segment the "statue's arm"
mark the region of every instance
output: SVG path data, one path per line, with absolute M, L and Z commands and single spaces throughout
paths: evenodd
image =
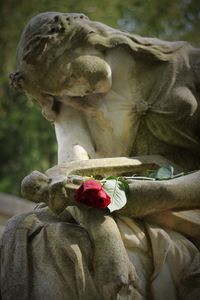
M 124 215 L 132 217 L 141 217 L 160 212 L 168 210 L 184 210 L 191 209 L 200 208 L 200 171 L 198 171 L 187 175 L 170 180 L 160 181 L 152 181 L 136 180 L 129 184 L 129 192 L 127 196 L 128 200 L 126 206 L 119 212 Z
M 58 163 L 68 162 L 78 160 L 83 160 L 88 159 L 92 156 L 94 156 L 94 146 L 89 133 L 88 127 L 83 115 L 78 111 L 71 107 L 69 107 L 64 104 L 62 104 L 61 110 L 59 116 L 54 124 L 55 124 L 55 128 L 56 136 L 58 144 Z

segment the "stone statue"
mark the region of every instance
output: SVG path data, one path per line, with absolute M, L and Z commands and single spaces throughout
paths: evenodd
M 200 256 L 199 252 L 200 242 L 199 228 L 200 224 L 200 183 L 200 171 L 166 181 L 148 181 L 140 180 L 129 183 L 128 204 L 115 214 L 75 204 L 73 188 L 65 184 L 66 177 L 70 174 L 92 175 L 96 172 L 104 175 L 134 170 L 143 166 L 171 164 L 177 170 L 188 172 L 200 169 L 200 137 L 199 133 L 200 101 L 200 82 L 199 67 L 200 51 L 185 42 L 167 42 L 152 38 L 145 38 L 113 29 L 103 24 L 91 21 L 84 14 L 51 13 L 42 13 L 31 19 L 21 35 L 17 50 L 17 70 L 10 76 L 13 87 L 24 91 L 32 101 L 40 106 L 45 117 L 54 124 L 58 143 L 58 166 L 42 174 L 36 170 L 23 180 L 22 187 L 25 195 L 36 202 L 45 202 L 47 206 L 40 206 L 32 212 L 10 220 L 2 240 L 1 289 L 2 299 L 56 299 L 60 300 L 119 299 L 200 299 Z M 136 157 L 133 160 L 121 157 Z

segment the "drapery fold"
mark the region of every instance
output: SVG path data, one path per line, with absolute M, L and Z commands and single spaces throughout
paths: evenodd
M 87 300 L 98 299 L 102 300 L 94 280 L 94 271 L 92 266 L 93 246 L 87 231 L 73 221 L 69 213 L 61 218 L 55 216 L 48 209 L 44 208 L 11 219 L 7 225 L 2 239 L 1 260 L 1 294 L 2 300 L 42 300 L 46 299 L 71 300 Z M 200 252 L 194 244 L 180 233 L 141 221 L 122 216 L 117 216 L 116 221 L 129 257 L 135 268 L 139 282 L 137 290 L 132 288 L 128 291 L 121 290 L 116 299 L 145 300 L 149 299 L 160 300 L 199 299 L 200 291 Z

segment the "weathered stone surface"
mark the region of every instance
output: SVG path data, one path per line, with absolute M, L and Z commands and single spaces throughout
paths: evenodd
M 49 119 L 54 121 L 58 143 L 58 151 L 59 163 L 66 162 L 79 159 L 160 154 L 180 165 L 187 170 L 198 169 L 200 165 L 199 118 L 199 85 L 200 79 L 198 75 L 200 50 L 184 42 L 168 42 L 152 38 L 144 38 L 140 36 L 119 31 L 100 23 L 94 22 L 82 15 L 77 15 L 61 13 L 46 13 L 35 16 L 25 28 L 19 43 L 17 53 L 17 72 L 11 76 L 13 85 L 20 86 L 34 101 L 40 105 L 45 116 Z
M 17 56 L 17 71 L 11 74 L 11 83 L 17 88 L 23 89 L 33 101 L 40 105 L 46 118 L 54 122 L 58 146 L 58 165 L 43 174 L 35 171 L 23 180 L 23 189 L 33 201 L 46 203 L 58 216 L 46 208 L 40 209 L 9 221 L 3 240 L 1 279 L 2 299 L 72 299 L 152 299 L 156 300 L 199 299 L 199 278 L 200 262 L 198 229 L 200 216 L 196 209 L 194 222 L 183 216 L 178 215 L 172 211 L 200 208 L 200 171 L 168 181 L 155 182 L 137 181 L 129 183 L 128 204 L 121 210 L 121 214 L 111 215 L 98 210 L 91 210 L 74 204 L 73 197 L 77 185 L 70 186 L 64 182 L 67 174 L 89 175 L 102 173 L 104 175 L 143 170 L 163 163 L 175 165 L 177 169 L 188 171 L 200 169 L 200 137 L 199 133 L 200 101 L 200 86 L 199 67 L 200 49 L 194 48 L 186 42 L 167 42 L 152 38 L 145 38 L 113 29 L 103 24 L 92 21 L 82 14 L 44 13 L 33 18 L 25 28 L 18 45 Z M 109 157 L 135 157 L 133 158 L 109 158 Z

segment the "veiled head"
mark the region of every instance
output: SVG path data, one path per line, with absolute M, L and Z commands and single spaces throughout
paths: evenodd
M 179 42 L 169 43 L 154 39 L 143 38 L 137 35 L 131 34 L 114 29 L 104 24 L 92 21 L 82 14 L 73 14 L 53 12 L 46 12 L 38 15 L 32 18 L 26 26 L 21 36 L 17 49 L 17 71 L 11 74 L 11 81 L 14 87 L 22 89 L 36 102 L 37 102 L 43 107 L 47 105 L 52 106 L 52 101 L 47 97 L 52 96 L 61 96 L 64 94 L 71 96 L 83 96 L 94 93 L 103 93 L 108 91 L 112 83 L 112 76 L 109 64 L 105 58 L 104 53 L 110 49 L 117 47 L 125 47 L 133 56 L 139 55 L 149 60 L 166 61 L 170 60 L 176 50 L 182 47 L 183 44 Z

